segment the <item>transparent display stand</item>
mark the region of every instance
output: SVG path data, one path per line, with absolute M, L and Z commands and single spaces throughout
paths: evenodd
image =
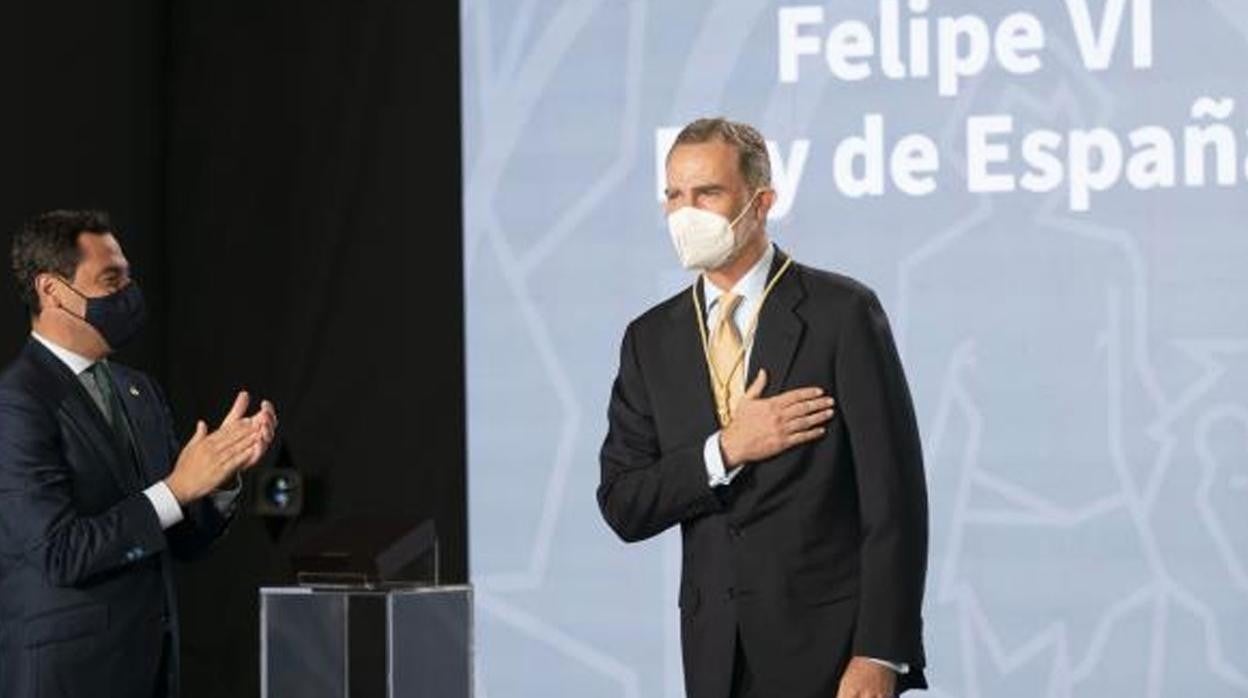
M 472 600 L 469 586 L 429 586 L 390 589 L 279 587 L 261 589 L 261 694 L 263 698 L 456 698 L 472 696 Z

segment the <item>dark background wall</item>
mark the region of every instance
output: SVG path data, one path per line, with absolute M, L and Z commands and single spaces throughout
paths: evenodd
M 2 140 L 1 243 L 7 255 L 10 234 L 24 216 L 50 207 L 97 207 L 112 210 L 128 254 L 153 306 L 153 320 L 141 341 L 124 358 L 157 374 L 168 390 L 184 433 L 195 418 L 217 419 L 240 386 L 272 399 L 279 409 L 283 458 L 310 478 L 311 508 L 295 522 L 264 519 L 247 510 L 210 558 L 179 570 L 183 617 L 184 688 L 189 696 L 257 695 L 257 587 L 290 581 L 290 548 L 344 514 L 435 517 L 442 543 L 443 578 L 453 582 L 467 579 L 462 343 L 462 294 L 457 5 L 392 0 L 171 2 L 62 0 L 4 8 L 6 119 Z M 10 292 L 0 301 L 0 355 L 13 356 L 29 328 Z
M 125 225 L 125 250 L 145 286 L 161 287 L 164 277 L 162 150 L 164 127 L 165 18 L 162 1 L 144 0 L 97 4 L 84 0 L 50 0 L 46 2 L 0 2 L 0 115 L 0 239 L 7 278 L 11 233 L 26 216 L 51 208 L 104 208 Z M 161 376 L 164 371 L 165 297 L 155 293 L 152 325 L 127 353 L 127 358 Z M 9 279 L 0 293 L 0 354 L 5 362 L 14 355 L 30 328 Z

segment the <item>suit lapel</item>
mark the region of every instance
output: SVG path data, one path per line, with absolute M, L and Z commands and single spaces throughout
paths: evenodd
M 753 380 L 761 367 L 767 370 L 768 378 L 764 395 L 771 396 L 780 393 L 785 387 L 790 368 L 804 331 L 805 324 L 795 310 L 806 295 L 795 264 L 788 268 L 767 297 L 760 311 L 747 378 L 747 384 Z M 769 281 L 789 257 L 778 248 L 768 277 Z
M 151 421 L 150 414 L 146 411 L 147 405 L 143 400 L 143 394 L 140 390 L 137 383 L 125 368 L 114 364 L 112 373 L 114 393 L 117 397 L 125 420 L 129 426 L 133 446 L 138 465 L 149 481 L 163 477 L 166 473 L 155 472 L 153 456 L 156 452 L 148 438 Z
M 79 387 L 67 394 L 62 404 L 62 410 L 82 431 L 101 459 L 113 474 L 123 492 L 132 493 L 140 489 L 134 470 L 124 456 L 114 433 L 83 388 Z
M 52 375 L 64 390 L 60 404 L 62 412 L 77 428 L 115 478 L 120 489 L 127 494 L 140 490 L 134 471 L 121 452 L 113 431 L 78 378 L 67 366 L 36 341 L 31 340 L 27 346 L 36 362 Z
M 693 305 L 692 294 L 686 290 L 683 302 L 677 301 L 670 316 L 671 325 L 664 339 L 663 347 L 667 365 L 673 367 L 667 382 L 671 385 L 670 395 L 682 402 L 682 412 L 689 414 L 695 433 L 706 435 L 719 428 L 702 339 L 698 329 L 699 319 Z M 693 286 L 699 302 L 704 298 L 701 277 Z

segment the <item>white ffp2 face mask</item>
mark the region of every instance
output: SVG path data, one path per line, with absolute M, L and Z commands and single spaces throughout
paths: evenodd
M 744 237 L 737 234 L 735 225 L 751 207 L 759 192 L 757 190 L 741 212 L 731 221 L 717 213 L 687 205 L 669 214 L 667 220 L 670 235 L 683 268 L 705 271 L 717 268 L 730 259 L 743 243 Z

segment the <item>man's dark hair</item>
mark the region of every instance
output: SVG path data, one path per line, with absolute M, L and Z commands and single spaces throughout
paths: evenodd
M 738 152 L 738 163 L 740 172 L 747 183 L 752 189 L 762 189 L 771 187 L 770 163 L 765 140 L 759 131 L 748 124 L 731 121 L 721 117 L 698 119 L 685 126 L 677 136 L 672 149 L 683 144 L 698 144 L 718 139 L 736 148 Z
M 83 232 L 102 234 L 115 233 L 108 213 L 100 211 L 55 210 L 33 216 L 24 223 L 14 237 L 11 252 L 11 263 L 20 298 L 34 316 L 41 311 L 35 284 L 36 277 L 43 273 L 54 273 L 72 281 L 81 258 L 77 240 Z

